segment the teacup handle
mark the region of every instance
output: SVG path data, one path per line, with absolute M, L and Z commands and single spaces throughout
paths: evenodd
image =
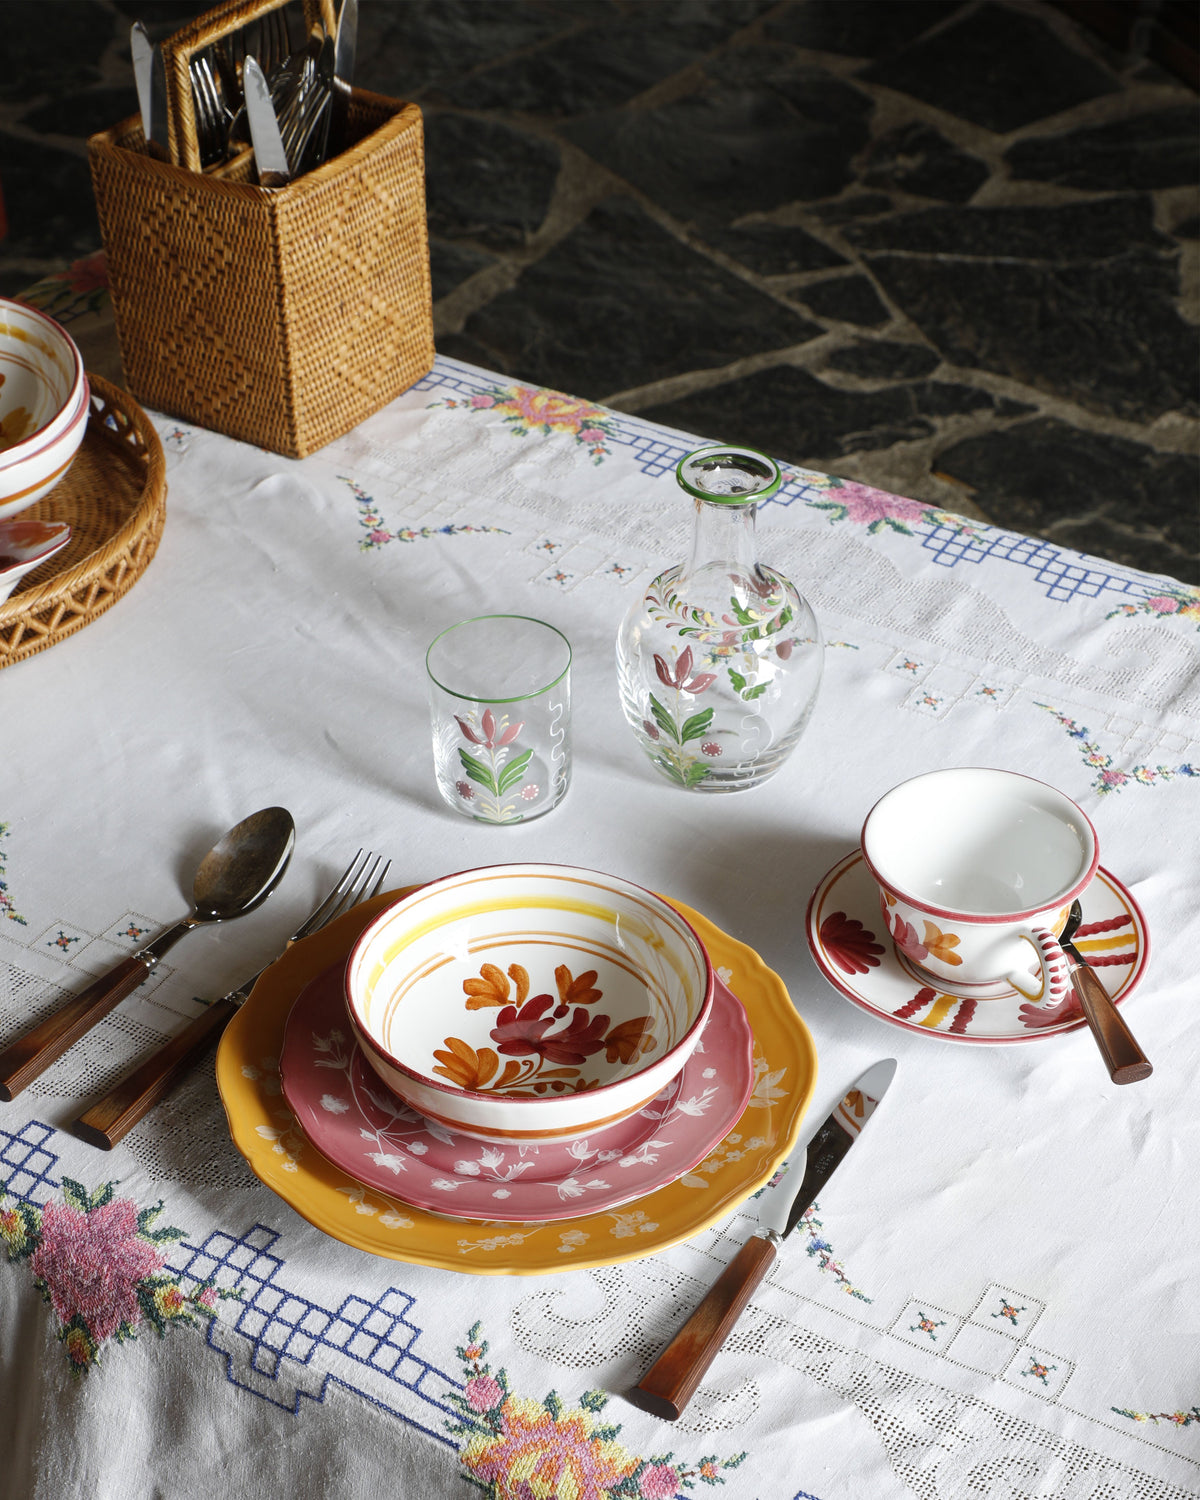
M 1047 928 L 1031 925 L 1021 929 L 1016 940 L 1023 946 L 1027 944 L 1033 947 L 1039 963 L 1040 979 L 1027 969 L 1016 963 L 1006 976 L 1012 985 L 1029 999 L 1038 1000 L 1047 1005 L 1059 1005 L 1071 989 L 1070 966 L 1056 936 Z

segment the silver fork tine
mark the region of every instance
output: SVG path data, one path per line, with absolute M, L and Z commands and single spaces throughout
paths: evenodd
M 361 848 L 340 879 L 330 891 L 325 899 L 293 935 L 291 941 L 296 942 L 317 930 L 328 922 L 339 909 L 343 898 L 352 881 L 357 880 L 361 867 L 365 867 L 366 862 L 371 856 Z
M 389 860 L 385 864 L 377 879 L 371 889 L 364 895 L 363 900 L 368 900 L 374 898 L 379 892 L 390 870 L 391 861 Z
M 368 881 L 374 877 L 380 866 L 381 856 L 370 854 L 366 857 L 373 862 L 368 866 L 366 862 L 339 905 L 335 914 L 339 916 L 352 908 L 365 898 L 364 893 Z

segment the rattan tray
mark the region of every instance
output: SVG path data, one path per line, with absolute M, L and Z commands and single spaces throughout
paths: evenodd
M 125 594 L 143 573 L 158 546 L 165 518 L 165 463 L 160 441 L 144 411 L 130 395 L 99 376 L 89 375 L 93 407 L 84 440 L 68 473 L 42 501 L 21 514 L 24 518 L 67 521 L 72 527 L 72 540 L 64 550 L 28 576 L 0 607 L 0 669 L 43 650 L 90 623 Z

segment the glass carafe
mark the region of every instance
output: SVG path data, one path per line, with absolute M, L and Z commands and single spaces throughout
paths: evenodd
M 786 578 L 758 561 L 755 532 L 757 505 L 777 491 L 783 477 L 775 461 L 753 450 L 714 444 L 687 455 L 676 468 L 678 483 L 695 501 L 695 527 L 689 560 L 657 575 L 627 615 L 616 640 L 622 710 L 647 756 L 665 777 L 680 787 L 700 792 L 728 792 L 754 787 L 775 773 L 794 748 L 808 722 L 819 688 L 824 658 L 819 628 L 810 606 Z

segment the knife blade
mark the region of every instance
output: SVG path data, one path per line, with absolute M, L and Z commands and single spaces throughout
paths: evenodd
M 860 1135 L 896 1073 L 896 1059 L 884 1059 L 869 1068 L 838 1103 L 808 1144 L 802 1178 L 794 1194 L 787 1188 L 796 1170 L 792 1167 L 774 1187 L 760 1230 L 744 1245 L 673 1340 L 628 1395 L 633 1404 L 668 1420 L 678 1419 L 777 1254 L 778 1248 L 796 1227 Z
M 130 45 L 145 147 L 148 153 L 161 160 L 170 160 L 167 123 L 165 64 L 160 46 L 152 43 L 143 24 L 139 20 L 131 28 Z
M 151 76 L 153 47 L 142 21 L 136 21 L 131 28 L 130 46 L 134 75 L 144 139 L 148 147 L 151 140 L 152 111 L 151 106 Z
M 243 89 L 246 111 L 259 182 L 264 188 L 277 188 L 285 185 L 291 180 L 291 173 L 267 82 L 257 59 L 247 55 L 243 65 Z
M 328 155 L 335 156 L 345 150 L 348 143 L 348 114 L 356 57 L 358 10 L 357 0 L 342 0 L 337 26 L 334 58 L 332 103 Z

